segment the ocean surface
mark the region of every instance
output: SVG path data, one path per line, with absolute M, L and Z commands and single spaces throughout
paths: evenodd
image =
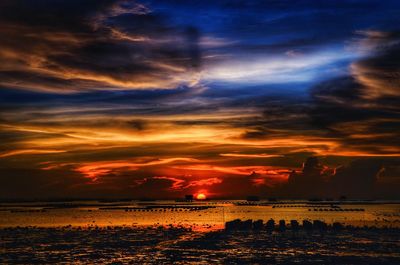
M 365 202 L 357 201 L 335 202 L 285 201 L 280 202 L 214 201 L 188 202 L 160 201 L 147 202 L 139 201 L 109 202 L 87 201 L 68 202 L 0 203 L 0 264 L 7 264 L 194 264 L 400 264 L 400 204 L 396 202 Z M 264 224 L 271 219 L 275 219 L 276 225 L 274 231 L 268 231 L 264 228 L 224 230 L 225 223 L 236 219 L 247 220 L 262 220 Z M 294 230 L 290 225 L 290 220 L 296 220 L 301 224 L 303 220 L 319 220 L 325 222 L 330 229 L 324 230 Z M 331 225 L 336 222 L 344 225 L 340 231 L 333 230 Z M 284 220 L 287 226 L 282 230 L 278 225 L 279 220 Z
M 223 227 L 225 222 L 236 219 L 246 220 L 251 219 L 256 220 L 260 219 L 266 221 L 272 218 L 277 221 L 282 219 L 287 221 L 294 220 L 321 220 L 328 223 L 339 222 L 347 225 L 362 226 L 393 227 L 400 227 L 400 203 L 392 202 L 361 202 L 357 201 L 339 202 L 319 202 L 297 201 L 267 202 L 269 201 L 249 202 L 248 201 L 211 201 L 189 202 L 162 201 L 146 202 L 137 201 L 119 202 L 78 201 L 66 202 L 6 203 L 0 203 L 0 227 L 31 226 L 49 227 L 72 226 L 90 226 L 157 225 L 180 225 L 200 228 L 219 229 Z

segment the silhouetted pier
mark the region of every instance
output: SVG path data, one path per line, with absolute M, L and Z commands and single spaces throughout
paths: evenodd
M 332 224 L 327 224 L 326 222 L 319 220 L 302 220 L 302 225 L 296 220 L 290 220 L 289 224 L 285 220 L 281 220 L 276 224 L 275 219 L 271 219 L 264 223 L 263 220 L 256 220 L 254 221 L 250 219 L 243 221 L 239 219 L 234 219 L 236 220 L 229 221 L 225 223 L 225 231 L 257 231 L 264 230 L 271 233 L 273 232 L 284 233 L 287 231 L 297 232 L 302 230 L 308 233 L 316 232 L 322 235 L 328 232 L 337 232 L 341 231 L 345 229 L 349 230 L 358 229 L 350 225 L 345 226 L 341 223 L 335 222 Z M 364 229 L 374 229 L 373 227 L 369 228 L 364 227 Z

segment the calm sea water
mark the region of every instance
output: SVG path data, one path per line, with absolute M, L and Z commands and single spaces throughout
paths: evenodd
M 103 203 L 94 201 L 78 201 L 63 203 L 4 203 L 0 205 L 0 264 L 7 264 L 400 264 L 400 214 L 400 204 L 396 203 L 357 202 L 335 203 L 316 203 L 293 201 L 276 203 L 260 202 L 249 205 L 244 201 L 214 201 L 187 203 L 177 203 L 172 201 Z M 270 220 L 321 220 L 329 223 L 338 222 L 359 227 L 346 228 L 338 232 L 330 230 L 323 234 L 315 230 L 311 233 L 304 230 L 297 231 L 291 230 L 269 232 L 265 230 L 228 231 L 222 230 L 225 222 L 235 219 Z M 371 229 L 363 226 L 378 227 Z
M 270 219 L 290 221 L 294 219 L 300 221 L 305 219 L 314 220 L 318 219 L 328 223 L 339 222 L 346 224 L 358 226 L 400 227 L 400 203 L 370 202 L 355 202 L 337 203 L 333 202 L 317 203 L 298 201 L 291 201 L 275 203 L 265 202 L 255 202 L 250 205 L 245 201 L 210 201 L 187 203 L 179 203 L 172 201 L 141 202 L 137 201 L 104 203 L 95 201 L 76 201 L 70 202 L 46 203 L 42 202 L 30 203 L 6 203 L 0 204 L 0 227 L 33 226 L 45 227 L 74 226 L 98 226 L 165 225 L 178 225 L 189 226 L 206 229 L 215 229 L 222 228 L 225 222 L 235 219 L 245 220 L 250 219 L 256 220 L 260 219 L 266 221 Z

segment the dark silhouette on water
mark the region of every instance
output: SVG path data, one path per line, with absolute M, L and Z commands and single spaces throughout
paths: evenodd
M 253 229 L 256 230 L 262 230 L 263 228 L 263 220 L 258 220 L 254 222 L 253 223 Z
M 333 231 L 338 232 L 342 231 L 343 230 L 343 226 L 342 224 L 338 222 L 334 222 L 332 225 L 332 227 Z
M 279 223 L 279 231 L 281 232 L 285 232 L 286 230 L 286 225 L 285 220 L 280 220 Z
M 327 224 L 325 222 L 318 220 L 314 220 L 313 222 L 313 226 L 314 230 L 319 231 L 321 235 L 324 235 L 326 232 L 328 228 Z
M 319 220 L 315 220 L 312 222 L 308 220 L 303 220 L 301 227 L 297 220 L 290 220 L 290 226 L 287 225 L 285 220 L 280 220 L 277 227 L 275 225 L 275 220 L 271 219 L 264 224 L 262 220 L 251 221 L 251 219 L 243 221 L 239 219 L 234 219 L 236 220 L 229 221 L 225 223 L 225 231 L 248 231 L 253 230 L 257 231 L 264 230 L 270 233 L 275 231 L 280 233 L 284 233 L 285 231 L 290 230 L 296 233 L 302 228 L 306 233 L 310 234 L 313 232 L 317 232 L 322 235 L 326 233 L 330 230 L 336 232 L 343 230 L 344 226 L 340 223 L 336 222 L 331 225 L 329 225 L 323 221 Z M 348 226 L 349 229 L 352 229 L 352 226 Z
M 299 224 L 297 220 L 292 220 L 291 219 L 290 224 L 292 231 L 297 232 L 299 229 Z
M 303 220 L 303 229 L 309 233 L 311 233 L 313 229 L 313 226 L 311 222 L 307 220 Z
M 270 233 L 272 233 L 273 229 L 274 231 L 275 225 L 275 221 L 272 219 L 271 219 L 267 221 L 266 226 L 266 230 Z

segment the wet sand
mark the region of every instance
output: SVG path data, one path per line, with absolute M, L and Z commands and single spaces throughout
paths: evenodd
M 346 229 L 336 232 L 330 230 L 323 234 L 317 231 L 309 232 L 301 230 L 296 233 L 290 230 L 269 232 L 265 230 L 229 231 L 222 230 L 207 232 L 192 231 L 191 229 L 179 227 L 109 227 L 86 228 L 72 227 L 47 228 L 0 228 L 1 243 L 0 248 L 1 264 L 8 264 L 111 264 L 262 264 L 400 264 L 400 231 L 396 229 L 374 229 L 358 228 Z
M 105 203 L 101 202 L 27 203 L 22 204 L 10 203 L 0 205 L 0 264 L 255 264 L 400 264 L 400 203 L 371 203 L 361 202 L 353 203 L 265 202 L 250 203 L 243 201 L 228 202 L 224 201 L 181 203 L 160 201 L 151 203 L 135 202 Z

